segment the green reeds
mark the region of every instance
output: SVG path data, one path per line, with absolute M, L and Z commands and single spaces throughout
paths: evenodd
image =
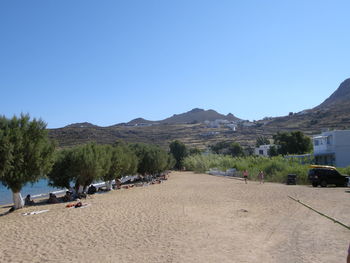
M 234 157 L 227 155 L 208 154 L 210 155 L 193 155 L 186 158 L 183 163 L 187 170 L 193 170 L 191 171 L 202 173 L 207 171 L 211 168 L 217 168 L 223 171 L 230 168 L 235 168 L 239 171 L 248 170 L 249 174 L 249 179 L 254 180 L 258 180 L 257 176 L 260 170 L 264 171 L 266 181 L 274 182 L 285 183 L 288 174 L 297 174 L 297 184 L 307 184 L 308 182 L 307 177 L 309 166 L 300 164 L 294 160 L 286 159 L 280 156 L 274 157 L 261 157 L 257 156 L 239 157 Z

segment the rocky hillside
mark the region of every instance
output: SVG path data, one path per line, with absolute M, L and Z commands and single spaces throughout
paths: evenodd
M 332 110 L 332 108 L 347 107 L 349 107 L 350 103 L 350 78 L 347 79 L 341 83 L 337 90 L 328 98 L 325 101 L 315 108 L 315 110 Z
M 283 117 L 275 118 L 267 124 L 267 128 L 278 130 L 299 130 L 310 133 L 317 133 L 324 129 L 350 129 L 350 79 L 347 79 L 342 82 L 336 91 L 322 103 L 313 109 L 302 111 L 302 112 Z
M 195 108 L 190 111 L 180 114 L 175 114 L 172 116 L 163 120 L 155 121 L 146 120 L 142 118 L 138 118 L 131 121 L 126 124 L 129 125 L 133 125 L 156 124 L 185 124 L 202 123 L 207 120 L 212 121 L 219 119 L 224 119 L 230 121 L 237 121 L 241 120 L 230 113 L 226 115 L 221 114 L 212 109 L 206 110 Z
M 166 147 L 173 140 L 177 139 L 182 141 L 188 145 L 194 147 L 204 148 L 213 143 L 226 140 L 234 140 L 242 144 L 243 146 L 254 145 L 257 136 L 262 135 L 266 136 L 270 138 L 279 131 L 294 131 L 299 130 L 309 135 L 318 134 L 324 129 L 350 129 L 350 79 L 346 79 L 331 96 L 318 106 L 312 109 L 282 117 L 272 118 L 257 121 L 247 127 L 244 123 L 238 124 L 236 131 L 231 128 L 224 125 L 212 129 L 203 123 L 206 120 L 212 121 L 218 119 L 225 119 L 231 121 L 240 120 L 232 114 L 224 115 L 212 110 L 194 109 L 188 112 L 180 114 L 176 114 L 171 117 L 158 121 L 150 121 L 140 118 L 133 120 L 128 123 L 120 124 L 107 127 L 101 127 L 88 123 L 80 123 L 69 125 L 63 128 L 49 130 L 50 137 L 58 141 L 60 147 L 67 147 L 78 144 L 94 141 L 98 143 L 112 143 L 117 140 L 121 139 L 129 142 L 141 142 L 157 144 Z
M 230 121 L 236 121 L 241 120 L 230 113 L 227 115 L 223 115 L 219 113 L 214 110 L 205 110 L 197 108 L 195 108 L 188 112 L 181 114 L 176 114 L 169 118 L 162 120 L 161 123 L 175 124 L 196 123 L 202 123 L 207 120 L 209 121 L 213 121 L 219 119 L 224 119 Z

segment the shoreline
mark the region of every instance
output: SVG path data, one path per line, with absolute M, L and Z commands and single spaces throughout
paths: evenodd
M 45 198 L 49 197 L 49 194 L 52 193 L 60 197 L 64 196 L 65 192 L 69 190 L 67 189 L 61 189 L 63 190 L 58 190 L 46 193 L 42 193 L 34 195 L 31 195 L 31 199 L 34 200 L 39 201 L 40 204 Z M 123 185 L 125 185 L 124 183 L 129 181 L 133 182 L 138 176 L 139 175 L 134 175 L 132 176 L 124 176 L 119 180 L 121 181 Z M 13 202 L 9 203 L 3 204 L 0 204 L 0 209 L 11 207 L 13 206 Z M 106 184 L 106 182 L 99 182 L 97 183 L 93 183 L 90 185 L 94 185 L 96 188 L 107 185 Z M 115 180 L 112 180 L 112 184 L 115 184 Z M 26 207 L 34 207 L 32 206 L 23 206 Z M 22 196 L 23 199 L 26 197 Z

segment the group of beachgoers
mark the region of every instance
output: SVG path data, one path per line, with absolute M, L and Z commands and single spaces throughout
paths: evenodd
M 83 206 L 80 199 L 86 199 L 88 195 L 93 195 L 98 192 L 106 192 L 111 191 L 106 186 L 102 186 L 97 188 L 95 185 L 91 184 L 88 188 L 86 192 L 85 191 L 81 192 L 82 193 L 77 192 L 75 188 L 71 187 L 66 191 L 65 195 L 61 197 L 57 197 L 54 193 L 50 193 L 47 201 L 45 202 L 48 204 L 54 204 L 62 202 L 71 202 L 76 201 L 76 203 L 70 204 L 66 207 L 79 207 Z M 119 179 L 115 180 L 115 184 L 112 185 L 112 189 L 116 190 L 121 189 L 127 189 L 135 187 L 145 186 L 155 184 L 159 184 L 163 181 L 168 179 L 169 172 L 168 172 L 155 176 L 139 176 L 133 183 L 127 182 L 122 183 Z M 24 200 L 25 206 L 31 206 L 35 205 L 35 201 L 31 197 L 29 193 Z
M 263 184 L 264 182 L 265 175 L 263 171 L 261 170 L 260 172 L 259 170 L 258 177 L 260 184 Z M 248 181 L 249 174 L 247 170 L 244 170 L 242 173 L 244 180 L 247 185 Z

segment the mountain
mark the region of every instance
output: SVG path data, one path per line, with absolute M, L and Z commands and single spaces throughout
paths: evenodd
M 140 142 L 157 144 L 167 148 L 170 142 L 174 140 L 179 140 L 191 147 L 206 148 L 207 146 L 220 141 L 235 141 L 239 143 L 243 146 L 251 146 L 255 144 L 257 136 L 265 136 L 270 138 L 279 131 L 301 131 L 309 135 L 319 134 L 324 129 L 350 129 L 350 79 L 345 79 L 334 93 L 317 107 L 296 113 L 291 113 L 287 116 L 268 118 L 247 124 L 239 122 L 236 130 L 224 125 L 214 128 L 209 127 L 203 122 L 207 120 L 212 121 L 218 119 L 225 119 L 229 121 L 236 121 L 240 120 L 232 114 L 223 115 L 213 110 L 205 110 L 196 108 L 184 113 L 174 115 L 163 120 L 157 121 L 151 121 L 140 118 L 135 119 L 127 123 L 119 124 L 107 127 L 101 127 L 88 123 L 75 123 L 59 129 L 49 129 L 49 136 L 57 141 L 60 147 L 67 147 L 92 141 L 99 143 L 108 144 L 115 142 L 117 140 L 123 140 L 127 142 Z
M 173 116 L 160 121 L 160 123 L 166 124 L 175 124 L 196 123 L 202 123 L 207 120 L 209 121 L 213 121 L 219 119 L 224 119 L 230 121 L 236 121 L 241 120 L 233 115 L 234 114 L 229 113 L 228 115 L 224 115 L 219 113 L 214 110 L 208 109 L 210 110 L 205 110 L 197 108 L 195 108 L 185 113 L 179 114 L 174 114 Z
M 155 122 L 141 118 L 137 118 L 135 119 L 134 119 L 128 122 L 127 124 L 130 125 L 147 124 L 150 124 Z
M 311 134 L 318 133 L 322 130 L 327 129 L 350 129 L 350 77 L 342 82 L 335 92 L 319 105 L 311 109 L 307 110 L 287 116 L 275 118 L 270 122 L 269 122 L 267 126 L 282 130 L 300 130 Z
M 81 123 L 76 123 L 65 126 L 64 128 L 86 128 L 99 127 L 99 126 L 92 124 L 88 122 L 83 122 Z
M 344 107 L 344 106 L 348 108 L 350 104 L 350 77 L 342 82 L 336 91 L 328 98 L 322 103 L 318 106 L 314 108 L 317 110 L 332 110 L 332 106 L 334 108 L 338 108 L 339 106 Z
M 219 119 L 224 119 L 230 121 L 239 121 L 240 119 L 236 117 L 231 113 L 224 115 L 219 113 L 214 110 L 206 110 L 198 108 L 195 108 L 187 112 L 180 114 L 176 114 L 163 120 L 156 121 L 152 121 L 141 118 L 134 119 L 127 123 L 120 124 L 118 125 L 138 126 L 142 125 L 159 124 L 183 124 L 204 123 L 204 121 L 213 121 Z

